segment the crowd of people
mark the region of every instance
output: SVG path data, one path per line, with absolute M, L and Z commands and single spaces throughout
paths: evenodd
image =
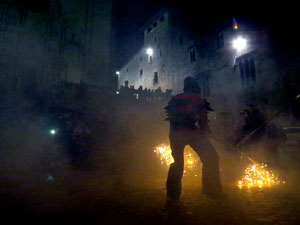
M 167 100 L 171 98 L 172 94 L 172 90 L 167 89 L 166 92 L 161 91 L 163 90 L 159 86 L 156 90 L 152 90 L 147 88 L 143 89 L 142 85 L 137 89 L 134 88 L 134 86 L 129 86 L 129 82 L 125 80 L 125 84 L 120 86 L 120 88 L 118 92 L 120 95 L 126 99 L 131 100 L 137 100 L 141 102 L 156 102 L 162 100 Z

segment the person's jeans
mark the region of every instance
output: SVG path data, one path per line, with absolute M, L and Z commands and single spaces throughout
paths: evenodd
M 174 163 L 171 164 L 169 169 L 168 176 L 166 184 L 167 192 L 167 196 L 173 198 L 179 198 L 181 194 L 181 180 L 183 175 L 184 167 L 184 147 L 189 144 L 193 149 L 199 156 L 203 165 L 202 166 L 202 177 L 203 193 L 210 195 L 217 195 L 222 193 L 222 189 L 220 180 L 219 169 L 219 158 L 215 149 L 208 139 L 197 129 L 181 128 L 183 129 L 170 129 L 170 143 L 172 151 L 172 155 L 174 159 Z

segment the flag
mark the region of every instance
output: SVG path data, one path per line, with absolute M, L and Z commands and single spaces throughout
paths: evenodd
M 237 30 L 238 29 L 238 25 L 236 20 L 234 16 L 233 19 L 233 29 Z

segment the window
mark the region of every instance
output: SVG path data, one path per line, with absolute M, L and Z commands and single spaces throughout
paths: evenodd
M 126 70 L 128 73 L 129 71 L 128 66 Z
M 144 60 L 143 59 L 142 55 L 140 58 L 140 61 Z
M 251 58 L 249 64 L 250 62 L 250 71 L 251 77 L 253 82 L 256 82 L 256 74 L 255 67 L 255 63 L 253 58 Z
M 158 84 L 158 72 L 154 72 L 153 85 L 154 85 Z
M 250 81 L 250 75 L 251 77 L 250 72 L 250 66 L 249 61 L 247 58 L 244 62 L 244 70 L 247 83 Z
M 183 40 L 182 36 L 179 36 L 179 45 L 182 45 L 183 44 Z
M 152 28 L 150 27 L 149 28 L 148 26 L 147 31 L 149 34 L 152 30 Z
M 190 61 L 191 63 L 195 61 L 196 61 L 196 52 L 195 48 L 192 48 L 190 51 Z
M 152 25 L 153 28 L 157 27 L 158 23 L 156 22 L 155 21 Z
M 165 18 L 164 15 L 160 17 L 160 23 L 162 23 L 163 22 Z
M 144 75 L 143 74 L 143 69 L 140 69 L 140 76 Z
M 246 59 L 242 61 L 239 63 L 240 75 L 241 80 L 242 84 L 242 86 L 248 85 L 256 82 L 256 76 L 255 63 L 253 58 L 246 58 Z
M 201 94 L 205 97 L 208 97 L 210 95 L 210 91 L 211 75 L 211 71 L 204 71 L 206 72 L 202 72 L 197 75 L 196 78 L 199 84 L 201 90 Z
M 240 74 L 240 76 L 242 84 L 243 87 L 245 84 L 245 77 L 243 64 L 241 61 L 239 64 Z
M 159 53 L 159 55 L 162 56 L 162 50 L 160 48 Z
M 149 58 L 148 62 L 151 63 L 152 63 L 153 59 L 152 56 L 149 56 Z
M 157 37 L 155 35 L 154 40 L 154 42 L 157 42 Z
M 223 48 L 224 46 L 224 40 L 223 35 L 224 34 L 220 33 L 216 36 L 216 46 L 217 50 Z

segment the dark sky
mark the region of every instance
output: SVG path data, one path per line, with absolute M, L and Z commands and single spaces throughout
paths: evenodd
M 190 22 L 192 24 L 200 25 L 203 32 L 224 20 L 233 16 L 255 22 L 262 26 L 270 28 L 273 40 L 281 44 L 283 48 L 294 51 L 298 51 L 299 45 L 298 37 L 300 9 L 295 2 L 289 1 L 272 1 L 272 3 L 262 0 L 246 1 L 242 0 L 238 1 L 194 0 L 129 0 L 114 0 L 116 4 L 115 12 L 117 16 L 115 25 L 116 33 L 116 48 L 119 56 L 116 60 L 115 65 L 122 65 L 128 58 L 128 57 L 138 50 L 142 43 L 142 35 L 137 32 L 142 25 L 158 10 L 165 6 L 171 6 L 180 10 Z M 21 2 L 33 11 L 42 13 L 46 11 L 49 6 L 49 0 L 38 1 L 30 0 L 15 0 Z
M 221 21 L 224 17 L 233 16 L 239 16 L 259 21 L 263 24 L 274 25 L 286 25 L 297 22 L 298 24 L 298 20 L 299 9 L 296 4 L 288 1 L 282 1 L 270 3 L 262 0 L 246 1 L 241 0 L 239 1 L 228 1 L 200 0 L 196 1 L 186 0 L 182 1 L 170 0 L 117 0 L 119 14 L 122 19 L 121 23 L 127 27 L 138 27 L 157 10 L 166 5 L 169 5 L 181 10 L 190 20 L 198 23 L 201 21 L 204 28 Z
M 215 25 L 221 22 L 225 19 L 234 16 L 241 19 L 245 19 L 270 29 L 275 41 L 279 42 L 287 49 L 297 49 L 299 45 L 296 33 L 298 30 L 300 19 L 298 19 L 300 12 L 296 4 L 288 1 L 282 1 L 269 3 L 263 0 L 245 1 L 228 1 L 200 0 L 196 1 L 186 0 L 182 1 L 158 0 L 117 0 L 117 10 L 118 14 L 117 31 L 117 44 L 118 52 L 124 56 L 117 62 L 121 65 L 131 55 L 136 52 L 139 46 L 138 42 L 143 38 L 137 35 L 138 30 L 156 11 L 165 6 L 171 6 L 180 10 L 192 24 L 201 24 L 201 28 L 204 32 Z M 134 43 L 138 44 L 135 47 Z

